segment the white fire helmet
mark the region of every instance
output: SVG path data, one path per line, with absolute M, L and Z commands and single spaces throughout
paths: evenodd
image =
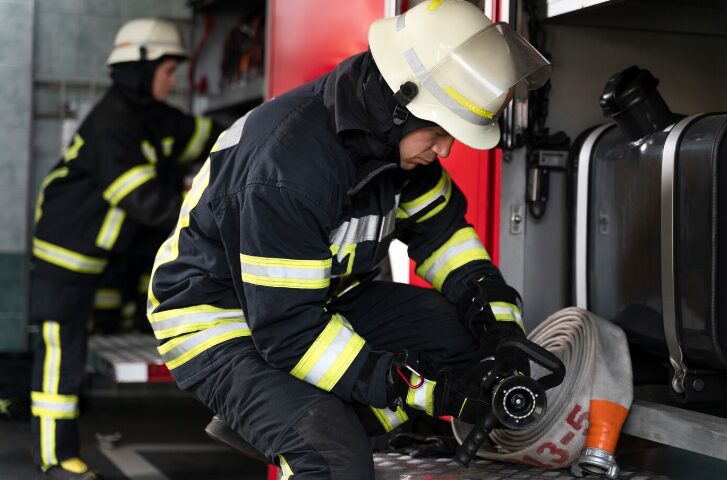
M 125 62 L 144 61 L 151 61 L 156 60 L 165 55 L 187 59 L 189 55 L 185 48 L 180 30 L 173 22 L 154 18 L 138 18 L 125 23 L 119 30 L 115 38 L 114 47 L 107 61 L 107 65 Z
M 511 98 L 511 88 L 523 81 L 530 90 L 546 84 L 552 66 L 530 43 L 504 23 L 492 23 L 476 6 L 463 0 L 427 0 L 401 15 L 374 21 L 369 30 L 369 45 L 375 62 L 390 88 L 397 93 L 397 98 L 416 117 L 436 123 L 458 140 L 475 149 L 490 149 L 499 143 L 500 132 L 497 120 Z

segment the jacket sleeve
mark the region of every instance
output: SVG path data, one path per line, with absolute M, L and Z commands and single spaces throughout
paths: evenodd
M 171 135 L 162 139 L 162 148 L 169 150 L 169 157 L 175 160 L 178 164 L 185 165 L 198 162 L 206 159 L 213 145 L 223 130 L 221 126 L 208 117 L 202 116 L 191 116 L 175 109 L 172 115 Z
M 277 185 L 252 185 L 242 193 L 239 224 L 241 278 L 247 317 L 256 347 L 269 364 L 313 385 L 335 394 L 344 400 L 382 407 L 386 404 L 386 371 L 392 357 L 390 353 L 373 350 L 342 315 L 327 313 L 326 306 L 331 279 L 332 255 L 328 238 L 332 219 L 325 205 L 316 202 L 303 193 Z
M 99 160 L 97 164 L 97 173 L 103 198 L 113 207 L 120 208 L 128 217 L 145 226 L 171 231 L 175 223 L 181 202 L 180 193 L 172 188 L 166 187 L 159 181 L 157 166 L 146 160 L 139 142 L 135 142 L 132 136 L 122 129 L 113 129 L 102 135 L 96 147 Z
M 473 281 L 485 277 L 496 282 L 505 283 L 500 271 L 492 262 L 473 227 L 464 218 L 467 207 L 466 198 L 438 161 L 429 165 L 418 167 L 403 191 L 397 215 L 397 231 L 401 240 L 408 245 L 410 257 L 417 263 L 416 273 L 424 278 L 453 303 L 458 304 Z

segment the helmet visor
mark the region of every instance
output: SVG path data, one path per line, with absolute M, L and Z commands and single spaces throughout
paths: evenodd
M 545 84 L 550 75 L 551 65 L 530 43 L 503 22 L 491 25 L 472 36 L 435 65 L 431 70 L 427 70 L 419 60 L 413 48 L 406 52 L 405 57 L 415 75 L 414 81 L 429 92 L 435 101 L 441 104 L 468 122 L 480 125 L 488 125 L 496 122 L 510 96 L 510 88 L 523 81 L 529 89 L 538 88 Z

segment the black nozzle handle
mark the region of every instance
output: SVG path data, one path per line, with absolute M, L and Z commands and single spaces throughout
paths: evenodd
M 521 337 L 509 337 L 501 341 L 497 347 L 495 357 L 500 359 L 504 350 L 516 349 L 521 351 L 527 355 L 531 360 L 551 372 L 551 373 L 537 380 L 540 385 L 546 390 L 557 386 L 561 384 L 565 375 L 565 367 L 559 358 L 542 347 L 531 341 Z
M 461 445 L 458 446 L 454 457 L 454 460 L 462 466 L 467 467 L 493 428 L 497 425 L 498 421 L 491 409 L 486 416 L 483 417 L 475 424 L 470 432 Z

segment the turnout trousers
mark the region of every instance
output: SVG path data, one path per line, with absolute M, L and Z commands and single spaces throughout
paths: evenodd
M 279 464 L 284 475 L 293 475 L 297 479 L 336 479 L 353 480 L 374 478 L 372 451 L 367 436 L 384 433 L 407 419 L 391 411 L 346 403 L 334 395 L 269 366 L 258 354 L 252 341 L 248 340 L 237 345 L 218 362 L 219 368 L 206 378 L 187 389 L 199 400 L 221 417 L 228 425 L 273 463 Z M 374 349 L 395 352 L 406 349 L 416 352 L 425 352 L 438 360 L 444 366 L 462 365 L 479 360 L 478 341 L 459 321 L 454 306 L 436 291 L 393 282 L 375 281 L 355 288 L 334 301 L 331 309 L 344 315 L 354 328 Z
M 86 363 L 87 323 L 92 312 L 96 287 L 94 279 L 76 282 L 63 282 L 51 281 L 31 273 L 31 297 L 30 320 L 39 330 L 32 343 L 34 358 L 31 387 L 31 421 L 34 462 L 41 467 L 56 465 L 67 459 L 80 456 L 79 435 L 76 420 L 78 416 L 78 399 Z

